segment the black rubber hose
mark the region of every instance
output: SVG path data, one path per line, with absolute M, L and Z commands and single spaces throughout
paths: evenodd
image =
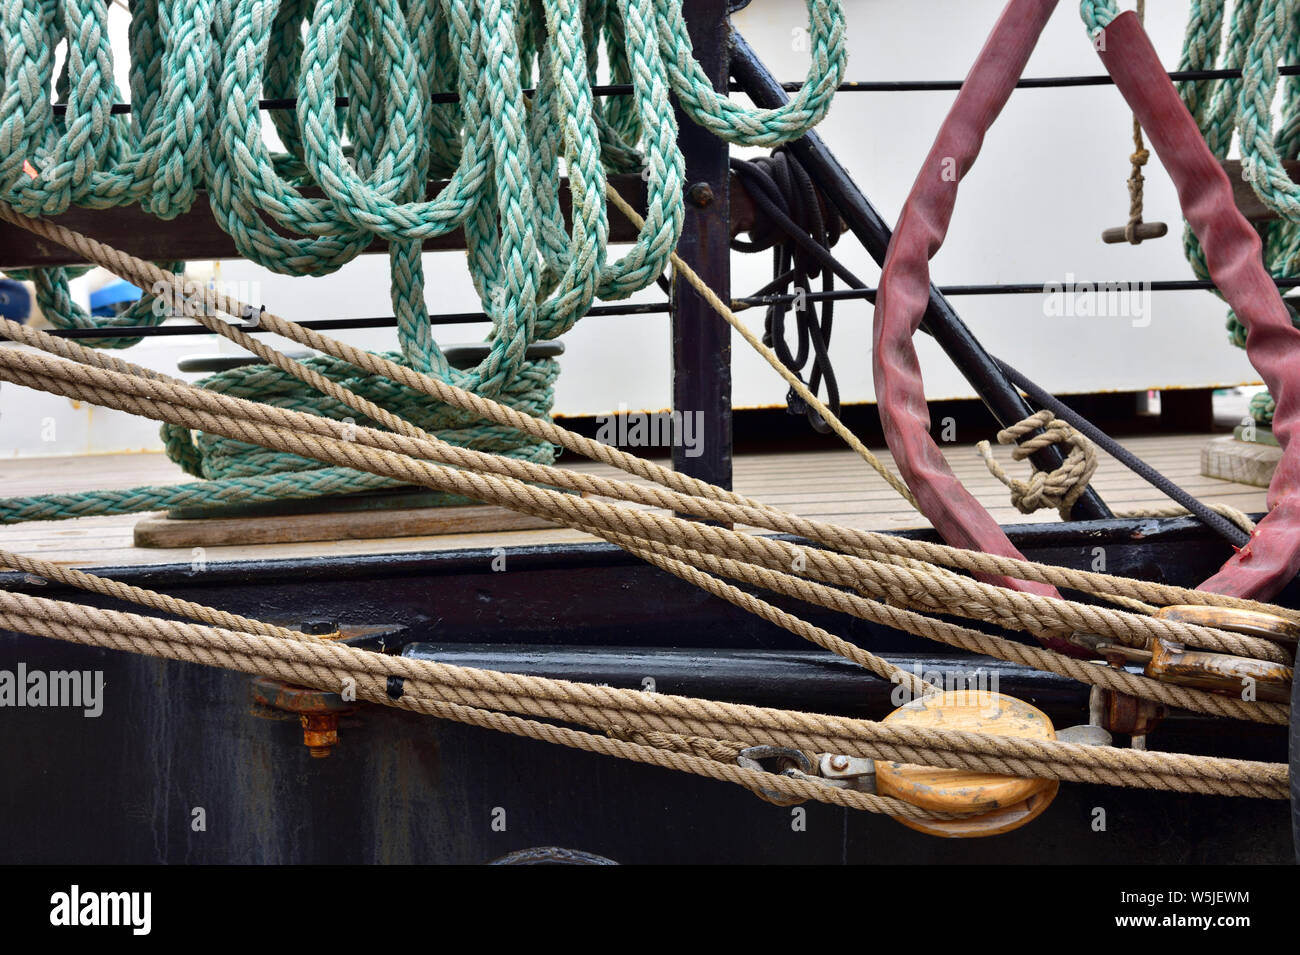
M 761 293 L 786 293 L 790 287 L 809 298 L 793 308 L 795 346 L 793 352 L 787 339 L 787 314 L 792 310 L 790 302 L 773 303 L 766 310 L 764 342 L 773 348 L 783 365 L 802 380 L 805 366 L 809 366 L 807 384 L 814 395 L 825 385 L 826 405 L 838 416 L 840 405 L 839 389 L 829 353 L 833 324 L 833 302 L 824 300 L 820 308 L 812 302 L 812 282 L 820 276 L 823 292 L 833 291 L 837 262 L 824 251 L 840 238 L 839 217 L 823 215 L 823 203 L 809 175 L 785 149 L 777 149 L 771 155 L 754 160 L 731 159 L 731 168 L 745 187 L 758 213 L 749 241 L 734 239 L 731 248 L 744 252 L 773 251 L 773 279 Z M 813 428 L 824 434 L 830 431 L 829 425 L 791 389 L 786 399 L 789 412 L 806 416 Z

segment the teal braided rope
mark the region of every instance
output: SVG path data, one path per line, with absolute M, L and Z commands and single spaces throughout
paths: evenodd
M 684 169 L 671 93 L 691 119 L 733 144 L 770 147 L 799 137 L 824 117 L 845 70 L 845 19 L 836 0 L 807 0 L 809 66 L 806 83 L 787 105 L 771 110 L 746 109 L 717 92 L 696 63 L 678 0 L 139 0 L 132 0 L 128 38 L 131 115 L 111 116 L 117 92 L 107 28 L 109 0 L 0 0 L 0 199 L 31 215 L 58 214 L 73 204 L 101 208 L 137 203 L 159 218 L 179 215 L 204 188 L 214 217 L 242 256 L 282 275 L 324 275 L 336 271 L 379 239 L 389 243 L 390 287 L 399 350 L 393 360 L 540 417 L 549 414 L 557 366 L 524 358 L 529 344 L 563 335 L 599 299 L 625 299 L 662 275 L 681 234 Z M 207 435 L 164 427 L 166 452 L 222 500 L 292 496 L 286 485 L 299 478 L 317 492 L 372 488 L 376 479 Z M 421 244 L 463 229 L 471 279 L 492 327 L 487 357 L 475 369 L 452 369 L 431 333 Z M 552 446 L 484 423 L 324 358 L 311 360 L 319 371 L 448 441 L 540 461 L 552 460 Z M 265 365 L 210 376 L 202 387 L 345 420 L 350 410 Z M 31 273 L 44 314 L 57 326 L 82 328 L 155 323 L 170 316 L 148 297 L 113 319 L 85 315 L 72 301 L 63 269 Z M 646 223 L 621 258 L 609 259 L 606 185 L 608 172 L 641 172 L 647 195 Z M 94 497 L 76 508 L 60 497 L 0 508 L 0 515 L 114 513 L 165 506 L 186 491 L 143 489 Z M 271 150 L 264 135 L 260 98 L 296 98 L 298 107 L 269 114 L 283 151 Z M 631 85 L 632 96 L 599 99 L 591 93 L 603 50 L 611 81 Z M 571 213 L 562 211 L 558 186 L 562 174 L 570 181 Z M 432 104 L 431 92 L 454 89 L 459 102 Z M 68 53 L 57 77 L 53 50 L 62 43 Z M 98 347 L 126 347 L 132 339 L 95 340 Z M 424 192 L 432 177 L 446 180 L 436 196 Z
M 356 477 L 362 473 L 343 468 L 322 468 L 297 474 L 278 474 L 229 480 L 192 482 L 168 486 L 141 486 L 128 489 L 17 497 L 0 500 L 0 524 L 11 524 L 37 520 L 47 521 L 167 510 L 171 508 L 258 504 L 397 487 L 397 482 L 375 476 Z
M 1179 70 L 1240 69 L 1242 79 L 1186 83 L 1181 88 L 1182 98 L 1201 129 L 1214 156 L 1226 160 L 1235 136 L 1238 140 L 1243 175 L 1263 203 L 1280 216 L 1280 220 L 1259 223 L 1265 263 L 1273 277 L 1291 276 L 1300 264 L 1300 190 L 1285 172 L 1283 161 L 1300 157 L 1300 86 L 1290 77 L 1284 85 L 1280 127 L 1274 133 L 1273 122 L 1281 62 L 1293 62 L 1300 53 L 1300 8 L 1295 0 L 1238 0 L 1228 17 L 1225 0 L 1192 0 Z M 1184 229 L 1184 250 L 1195 274 L 1202 279 L 1210 278 L 1202 249 L 1191 229 Z M 1226 322 L 1229 342 L 1244 349 L 1247 332 L 1229 309 Z M 1262 423 L 1271 423 L 1271 400 L 1266 395 L 1251 404 L 1251 414 Z M 1293 322 L 1300 325 L 1295 309 L 1290 309 Z
M 1115 0 L 1082 0 L 1080 7 L 1080 12 L 1090 37 L 1095 37 L 1099 30 L 1104 30 L 1119 14 L 1119 10 Z
M 348 468 L 328 467 L 308 459 L 166 424 L 161 428 L 168 454 L 189 473 L 204 480 L 169 486 L 143 486 L 126 489 L 0 499 L 0 524 L 146 512 L 183 508 L 254 504 L 352 494 L 398 487 L 401 482 Z M 549 443 L 534 441 L 509 428 L 488 425 L 463 412 L 436 403 L 385 378 L 360 375 L 349 365 L 324 356 L 306 361 L 312 368 L 453 444 L 541 464 L 554 464 L 558 450 Z M 199 382 L 207 388 L 237 397 L 253 397 L 275 407 L 304 411 L 373 428 L 375 423 L 342 404 L 321 396 L 271 365 L 256 365 L 231 370 Z M 533 416 L 547 413 L 559 365 L 551 360 L 529 362 L 503 402 Z M 447 494 L 443 504 L 467 503 L 463 498 Z
M 1253 420 L 1266 426 L 1271 426 L 1275 410 L 1275 401 L 1266 390 L 1253 395 L 1249 404 L 1249 411 Z
M 99 2 L 46 5 L 50 14 L 42 20 L 44 50 L 53 46 L 60 34 L 66 34 L 68 54 L 63 77 L 78 77 L 66 82 L 67 114 L 59 123 L 43 97 L 23 96 L 15 100 L 13 114 L 5 111 L 0 143 L 14 143 L 16 151 L 0 169 L 0 179 L 9 184 L 5 200 L 30 215 L 57 214 L 73 203 L 97 209 L 134 203 L 160 218 L 171 218 L 189 207 L 196 192 L 203 141 L 199 116 L 206 112 L 208 95 L 207 33 L 211 23 L 210 0 L 186 0 L 161 6 L 154 0 L 136 5 L 145 14 L 131 18 L 131 97 L 136 106 L 129 119 L 108 117 L 108 109 L 118 96 L 112 80 L 112 54 L 105 27 L 106 5 Z M 148 295 L 121 314 L 105 320 L 87 315 L 71 298 L 68 281 L 75 272 L 65 269 L 13 271 L 12 277 L 33 280 L 41 312 L 57 327 L 82 328 L 159 324 L 163 319 Z M 12 46 L 6 33 L 6 81 L 48 87 L 52 60 L 39 55 L 26 65 L 15 60 L 33 46 L 25 41 Z M 41 139 L 15 134 L 22 117 L 43 117 L 48 125 Z M 139 342 L 139 338 L 94 339 L 95 347 L 124 348 Z M 23 18 L 5 16 L 5 23 L 22 24 Z M 28 17 L 20 32 L 33 26 Z
M 85 312 L 70 294 L 69 279 L 76 270 L 59 268 L 55 269 L 18 270 L 9 272 L 12 277 L 32 280 L 35 287 L 37 303 L 42 313 L 51 323 L 61 328 L 80 329 L 118 327 L 158 326 L 168 317 L 162 301 L 147 293 L 120 313 L 110 317 L 93 316 Z M 144 339 L 137 337 L 90 339 L 94 347 L 112 349 L 130 348 Z M 184 262 L 159 263 L 161 267 L 179 275 L 184 271 Z

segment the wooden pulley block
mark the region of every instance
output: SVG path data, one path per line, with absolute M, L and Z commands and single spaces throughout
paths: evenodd
M 1294 669 L 1284 663 L 1186 647 L 1169 639 L 1157 638 L 1148 650 L 1125 646 L 1096 635 L 1075 632 L 1069 641 L 1094 651 L 1117 665 L 1122 661 L 1142 664 L 1146 676 L 1169 683 L 1247 699 L 1274 702 L 1289 702 Z M 1300 629 L 1291 620 L 1270 614 L 1239 609 L 1198 605 L 1170 605 L 1153 613 L 1154 618 L 1212 627 L 1268 640 L 1288 648 L 1296 642 Z
M 1282 663 L 1188 648 L 1163 640 L 1156 640 L 1145 668 L 1146 675 L 1169 682 L 1227 695 L 1241 695 L 1249 685 L 1253 691 L 1252 698 L 1272 702 L 1290 701 L 1293 668 Z M 1177 605 L 1161 608 L 1153 615 L 1158 618 L 1208 626 L 1288 644 L 1295 642 L 1298 630 L 1291 621 L 1269 614 L 1238 609 L 1192 605 Z
M 1021 827 L 1043 813 L 1060 788 L 1057 780 L 1013 777 L 958 769 L 936 768 L 878 760 L 875 767 L 877 792 L 937 813 L 978 813 L 953 820 L 916 820 L 893 816 L 901 823 L 920 832 L 948 838 L 971 838 L 995 835 Z M 883 721 L 892 725 L 977 732 L 1021 738 L 1051 740 L 1057 736 L 1049 718 L 1037 708 L 1009 696 L 977 690 L 957 690 L 915 700 L 888 715 Z
M 1300 638 L 1300 625 L 1280 616 L 1251 610 L 1203 605 L 1171 605 L 1159 609 L 1154 616 L 1162 619 L 1229 630 L 1241 634 L 1259 637 L 1283 644 L 1295 644 Z

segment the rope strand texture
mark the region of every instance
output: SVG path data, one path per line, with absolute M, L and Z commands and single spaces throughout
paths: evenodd
M 315 4 L 269 0 L 150 0 L 132 5 L 130 31 L 131 115 L 114 115 L 113 50 L 108 42 L 108 0 L 66 0 L 45 4 L 1 0 L 0 34 L 4 76 L 0 105 L 0 200 L 29 215 L 55 215 L 74 205 L 105 208 L 138 202 L 160 218 L 181 214 L 205 188 L 214 216 L 242 256 L 280 273 L 317 276 L 336 271 L 379 238 L 390 242 L 391 293 L 400 348 L 388 358 L 538 417 L 549 413 L 558 365 L 525 358 L 528 344 L 561 336 L 599 298 L 621 300 L 660 277 L 681 232 L 683 162 L 669 93 L 675 93 L 689 116 L 731 143 L 771 146 L 801 136 L 825 115 L 845 66 L 844 20 L 837 0 L 808 0 L 809 71 L 805 90 L 779 110 L 748 110 L 717 94 L 695 60 L 679 0 L 546 0 L 517 4 L 495 0 L 323 0 Z M 392 485 L 360 472 L 312 473 L 317 463 L 212 436 L 164 428 L 164 447 L 187 472 L 208 479 L 213 500 L 259 500 L 367 490 Z M 472 370 L 451 368 L 431 334 L 420 250 L 423 239 L 464 228 L 471 278 L 492 324 L 487 357 Z M 552 445 L 428 400 L 385 379 L 349 378 L 355 369 L 328 356 L 309 360 L 314 369 L 453 443 L 545 463 L 555 459 Z M 103 319 L 86 315 L 72 302 L 66 269 L 31 272 L 44 315 L 62 327 L 158 323 L 177 313 L 184 296 L 159 299 L 153 283 L 126 315 Z M 344 421 L 351 412 L 275 368 L 257 366 L 214 374 L 202 386 Z M 646 185 L 647 217 L 626 256 L 607 260 L 606 168 L 641 172 Z M 273 154 L 264 140 L 258 101 L 262 96 L 294 96 L 297 110 L 272 117 L 286 152 Z M 628 102 L 605 104 L 592 94 L 598 50 L 607 49 L 612 81 L 633 87 Z M 71 513 L 127 506 L 121 497 L 76 501 Z M 573 224 L 568 225 L 557 193 L 561 170 L 569 177 Z M 429 94 L 445 89 L 460 94 L 456 105 L 431 105 Z M 429 177 L 447 179 L 434 199 L 424 198 Z M 62 73 L 56 77 L 53 50 L 68 48 Z M 135 339 L 96 340 L 98 347 L 126 347 Z M 37 517 L 64 505 L 48 502 L 25 513 Z M 522 87 L 534 77 L 538 94 L 529 105 Z
M 457 490 L 598 532 L 653 562 L 886 676 L 898 669 L 720 580 L 704 569 L 970 648 L 1042 666 L 1094 671 L 1074 674 L 1212 712 L 1277 723 L 1286 711 L 1168 687 L 948 624 L 871 598 L 944 608 L 1021 627 L 1090 624 L 1139 643 L 1171 628 L 1183 640 L 1267 653 L 1267 643 L 1063 601 L 1017 602 L 989 587 L 895 550 L 898 544 L 789 518 L 762 505 L 613 453 L 590 450 L 664 486 L 647 490 L 449 444 L 419 421 L 353 386 L 351 366 L 528 434 L 582 447 L 582 442 L 533 415 L 493 400 L 522 365 L 522 343 L 560 333 L 599 294 L 628 294 L 671 262 L 707 297 L 713 294 L 671 254 L 681 212 L 647 216 L 640 261 L 604 267 L 604 169 L 591 161 L 593 139 L 605 148 L 639 127 L 644 138 L 672 129 L 662 111 L 670 84 L 690 115 L 734 142 L 772 146 L 819 120 L 842 71 L 842 23 L 833 3 L 810 2 L 814 74 L 802 93 L 779 111 L 744 112 L 716 95 L 691 58 L 679 7 L 631 0 L 594 18 L 625 43 L 622 64 L 640 78 L 646 112 L 596 117 L 584 70 L 593 54 L 573 32 L 581 12 L 558 0 L 537 14 L 491 1 L 400 11 L 387 0 L 360 11 L 348 0 L 315 4 L 304 40 L 297 38 L 306 15 L 295 4 L 195 2 L 195 12 L 211 9 L 221 81 L 211 109 L 233 130 L 250 128 L 249 97 L 259 89 L 293 85 L 278 50 L 300 51 L 299 113 L 277 121 L 291 153 L 265 161 L 251 140 L 232 137 L 204 164 L 239 242 L 288 271 L 332 270 L 377 234 L 393 242 L 394 293 L 403 350 L 399 361 L 349 350 L 317 336 L 333 362 L 297 363 L 267 348 L 252 348 L 280 374 L 367 417 L 350 435 L 331 416 L 191 386 L 6 325 L 6 333 L 84 365 L 7 350 L 1 357 L 4 378 L 159 417 L 174 425 L 400 481 Z M 67 583 L 224 626 L 204 627 L 0 593 L 0 622 L 17 630 L 271 675 L 323 689 L 355 676 L 361 698 L 388 703 L 387 676 L 402 675 L 410 692 L 397 705 L 480 725 L 843 805 L 916 816 L 905 804 L 719 765 L 735 739 L 1010 774 L 1280 798 L 1286 767 L 906 728 L 446 667 L 355 650 L 12 555 L 11 564 L 49 571 Z M 27 136 L 45 183 L 17 183 L 16 207 L 39 214 L 96 193 L 95 164 L 121 151 L 104 135 L 106 87 L 85 69 L 103 0 L 87 0 L 68 68 L 78 83 L 58 139 L 5 125 L 0 136 Z M 495 304 L 493 349 L 483 366 L 451 375 L 424 328 L 418 242 L 455 225 L 464 226 L 480 295 Z M 596 488 L 623 499 L 801 529 L 839 540 L 851 553 L 827 552 L 558 493 L 528 481 Z M 446 66 L 455 60 L 466 142 L 422 143 L 419 131 L 457 129 L 454 113 L 425 112 L 419 91 L 434 88 L 414 64 Z M 563 157 L 575 187 L 575 227 L 565 244 L 545 174 Z M 520 49 L 549 62 L 533 112 L 562 122 L 529 122 L 520 87 Z M 383 76 L 385 88 L 352 92 L 342 126 L 326 101 L 359 76 Z M 679 157 L 668 156 L 649 171 L 666 197 L 680 188 Z M 605 738 L 538 722 L 537 717 L 633 734 L 656 745 Z M 451 169 L 452 181 L 436 200 L 423 201 L 418 190 L 434 168 Z M 417 28 L 438 21 L 441 10 L 451 43 Z M 175 279 L 134 261 L 130 269 L 176 287 Z M 301 239 L 284 239 L 259 220 L 263 212 Z M 668 82 L 656 75 L 651 35 L 657 35 Z M 325 192 L 326 200 L 305 200 L 299 187 L 311 181 Z M 5 3 L 3 25 L 21 24 L 26 14 Z M 228 337 L 252 347 L 252 338 L 214 318 Z M 537 130 L 536 153 L 547 162 L 520 160 Z M 973 558 L 938 549 L 956 567 Z M 67 30 L 59 15 L 35 25 Z M 1044 576 L 1065 572 L 1014 561 Z M 783 568 L 806 564 L 811 581 Z M 1105 575 L 1078 576 L 1096 588 Z M 204 307 L 225 299 L 204 293 Z M 346 128 L 354 148 L 339 147 Z
M 1263 257 L 1271 276 L 1293 276 L 1300 265 L 1300 189 L 1287 173 L 1282 162 L 1300 156 L 1300 94 L 1294 82 L 1284 83 L 1281 106 L 1274 109 L 1281 63 L 1292 61 L 1300 47 L 1300 11 L 1293 0 L 1238 0 L 1228 14 L 1226 0 L 1192 0 L 1179 70 L 1240 69 L 1242 78 L 1181 84 L 1180 93 L 1216 159 L 1227 159 L 1235 136 L 1239 143 L 1241 174 L 1261 201 L 1279 216 L 1279 220 L 1255 223 L 1263 241 Z M 1207 279 L 1209 270 L 1199 241 L 1189 227 L 1184 232 L 1184 252 L 1196 276 Z M 1250 415 L 1261 424 L 1271 425 L 1275 407 L 1266 391 L 1251 400 Z M 1244 349 L 1247 330 L 1230 309 L 1226 323 L 1230 342 Z M 1281 122 L 1274 128 L 1275 114 Z
M 595 727 L 621 727 L 640 732 L 663 732 L 716 739 L 755 738 L 755 742 L 919 764 L 1078 781 L 1265 798 L 1286 798 L 1286 765 L 996 736 L 962 731 L 927 729 L 509 674 L 391 656 L 324 641 L 296 641 L 89 608 L 0 591 L 0 626 L 57 638 L 272 676 L 297 684 L 337 692 L 351 679 L 359 698 L 394 705 L 447 704 L 511 712 Z M 390 676 L 401 677 L 407 691 L 398 702 L 387 697 Z
M 0 354 L 6 378 L 58 391 L 75 387 L 83 397 L 259 442 L 346 464 L 397 466 L 418 480 L 454 481 L 480 499 L 494 499 L 598 532 L 658 565 L 886 676 L 897 668 L 720 581 L 682 558 L 729 576 L 970 649 L 1050 669 L 1125 692 L 1154 693 L 1169 703 L 1271 722 L 1285 721 L 1285 707 L 1250 706 L 1225 698 L 1162 685 L 1119 671 L 1090 666 L 1046 651 L 957 627 L 762 566 L 774 562 L 784 569 L 792 545 L 549 492 L 517 480 L 433 466 L 419 459 L 448 460 L 501 473 L 554 479 L 561 485 L 593 479 L 554 468 L 531 470 L 521 462 L 447 445 L 397 421 L 402 434 L 361 427 L 345 442 L 330 434 L 338 425 L 318 417 L 206 392 L 74 344 L 8 322 L 3 328 L 9 336 L 61 356 L 53 359 L 13 349 Z M 659 750 L 617 752 L 614 742 L 580 735 L 569 738 L 562 729 L 491 711 L 503 709 L 600 728 L 632 726 L 636 732 L 667 733 L 713 739 L 753 738 L 788 745 L 848 751 L 825 737 L 754 736 L 751 725 L 657 715 L 632 718 L 611 705 L 568 706 L 536 696 L 542 685 L 529 685 L 525 694 L 492 694 L 488 699 L 459 696 L 446 687 L 411 684 L 408 707 L 493 728 L 684 769 L 795 797 L 828 798 L 838 804 L 896 813 L 887 804 L 869 803 L 846 796 L 760 785 L 751 778 L 732 776 L 740 768 L 690 763 L 697 756 Z M 1072 754 L 1058 763 L 1002 757 L 955 757 L 945 742 L 939 749 L 873 750 L 878 756 L 934 765 L 994 766 L 1004 772 L 1096 781 L 1127 780 L 1127 784 L 1261 795 L 1277 791 L 1270 783 L 1223 781 L 1218 765 L 1198 763 L 1199 757 L 1178 757 L 1197 769 L 1195 783 L 1165 771 L 1133 768 L 1118 774 L 1085 767 Z M 965 587 L 965 579 L 941 568 L 925 569 L 917 558 L 892 555 L 876 562 L 800 548 L 790 566 L 810 557 L 816 574 L 837 583 L 879 587 L 914 600 L 934 585 Z M 125 628 L 133 639 L 69 630 L 69 614 L 81 621 L 85 607 L 23 605 L 6 623 L 23 630 L 141 651 L 137 622 Z M 713 495 L 701 498 L 675 491 L 650 489 L 652 502 L 763 520 L 780 513 L 702 484 Z M 321 671 L 277 664 L 239 665 L 235 657 L 169 653 L 155 640 L 146 651 L 273 674 L 292 681 L 329 688 L 339 683 L 321 682 Z M 589 487 L 637 500 L 639 486 L 607 481 Z M 386 699 L 386 678 L 368 677 L 363 699 Z M 641 473 L 673 483 L 673 472 L 658 472 L 641 462 Z M 487 407 L 498 415 L 516 414 L 500 405 Z M 634 470 L 637 459 L 613 458 Z M 1144 623 L 1169 626 L 1166 622 L 1134 617 Z M 529 422 L 526 426 L 555 428 L 547 422 Z M 84 237 L 62 236 L 72 242 L 89 243 Z M 1182 640 L 1195 629 L 1180 625 Z M 1087 608 L 1109 621 L 1108 611 Z M 574 437 L 557 430 L 556 435 L 574 443 Z M 859 542 L 869 543 L 874 535 L 858 535 Z M 342 389 L 341 398 L 360 401 Z M 127 261 L 137 271 L 147 264 Z M 718 550 L 741 558 L 714 556 Z M 465 400 L 484 400 L 464 393 Z M 929 692 L 922 684 L 913 691 Z

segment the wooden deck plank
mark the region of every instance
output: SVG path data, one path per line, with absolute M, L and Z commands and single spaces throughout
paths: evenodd
M 800 515 L 869 530 L 897 530 L 927 524 L 851 450 L 830 450 L 742 455 L 735 460 L 736 490 Z M 135 548 L 131 531 L 142 514 L 0 526 L 0 547 L 80 567 L 190 563 L 193 558 L 190 548 Z M 0 460 L 0 487 L 6 497 L 102 488 L 124 488 L 142 484 L 173 484 L 193 480 L 161 454 L 135 454 Z M 208 561 L 362 555 L 590 541 L 590 536 L 563 527 L 538 530 L 321 542 L 208 547 L 201 556 Z M 1123 445 L 1175 480 L 1196 498 L 1254 512 L 1265 509 L 1266 490 L 1199 475 L 1200 452 L 1210 435 L 1151 435 L 1125 440 Z M 944 449 L 953 470 L 1001 523 L 1034 523 L 1058 520 L 1054 510 L 1023 516 L 1010 505 L 1008 491 L 990 475 L 973 445 L 954 445 Z M 1167 506 L 1168 499 L 1103 453 L 1094 486 L 1117 512 Z M 645 484 L 612 468 L 566 455 L 563 467 Z M 994 447 L 995 458 L 1015 477 L 1028 476 L 1028 465 L 1012 461 L 1009 447 Z M 892 469 L 892 457 L 883 449 L 876 454 Z

